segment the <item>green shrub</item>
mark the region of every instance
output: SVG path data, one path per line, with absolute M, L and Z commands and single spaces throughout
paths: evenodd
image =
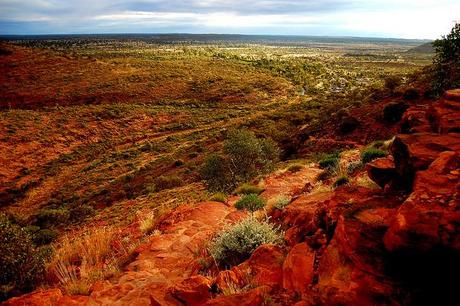
M 17 225 L 11 223 L 5 215 L 0 214 L 0 240 L 1 244 L 0 251 L 0 301 L 9 298 L 12 292 L 26 292 L 34 289 L 44 273 L 45 269 L 45 259 L 43 254 L 35 247 L 26 231 Z
M 258 139 L 252 131 L 244 130 L 234 130 L 228 133 L 228 138 L 224 143 L 223 154 L 211 154 L 206 158 L 201 171 L 202 178 L 206 181 L 207 186 L 210 191 L 215 191 L 228 192 L 235 188 L 239 183 L 250 180 L 258 175 L 268 173 L 273 170 L 275 162 L 279 159 L 279 150 L 275 143 L 270 139 Z
M 95 214 L 95 210 L 92 205 L 85 204 L 83 205 L 76 205 L 70 208 L 70 220 L 74 222 L 80 222 L 91 216 Z
M 199 153 L 197 152 L 192 152 L 188 154 L 188 157 L 191 158 L 195 158 L 199 156 Z
M 247 181 L 259 174 L 266 173 L 272 170 L 274 163 L 279 159 L 279 150 L 275 143 L 270 139 L 258 139 L 252 131 L 244 130 L 234 130 L 229 133 L 228 138 L 224 143 L 224 153 L 228 158 L 231 172 L 235 174 L 235 179 L 238 181 Z
M 345 185 L 349 183 L 349 181 L 348 177 L 345 176 L 341 176 L 337 178 L 333 184 L 333 187 L 336 188 L 340 186 L 341 186 Z
M 294 165 L 290 165 L 287 170 L 288 171 L 292 173 L 298 172 L 304 168 L 304 166 L 300 164 L 292 164 Z
M 399 102 L 391 102 L 386 105 L 385 106 L 383 110 L 383 118 L 388 122 L 394 123 L 400 121 L 404 113 L 409 107 L 410 106 L 406 103 L 401 101 Z
M 247 194 L 245 195 L 252 194 L 257 194 L 257 195 L 261 194 L 264 190 L 264 189 L 257 186 L 245 183 L 236 189 L 235 193 L 238 194 Z
M 352 161 L 354 162 L 350 162 L 347 167 L 347 173 L 349 173 L 350 174 L 355 172 L 355 171 L 363 168 L 363 163 L 360 161 Z
M 328 154 L 319 161 L 319 165 L 321 169 L 333 169 L 337 167 L 339 159 L 339 155 L 337 154 Z
M 460 87 L 460 23 L 456 23 L 449 34 L 441 39 L 437 40 L 433 43 L 436 51 L 436 55 L 434 59 L 435 75 L 433 83 L 433 91 L 440 95 L 445 90 Z
M 217 154 L 210 154 L 205 160 L 203 166 L 201 170 L 201 174 L 202 178 L 206 181 L 207 187 L 210 191 L 227 191 L 231 190 L 235 187 L 236 183 L 231 175 L 230 171 L 230 167 L 227 160 L 224 156 Z
M 182 179 L 181 179 L 177 176 L 158 176 L 154 181 L 155 188 L 156 192 L 168 189 L 176 188 L 177 187 L 182 186 Z
M 341 134 L 348 134 L 354 131 L 360 124 L 360 122 L 355 118 L 351 116 L 346 116 L 341 119 L 339 125 L 339 130 Z
M 179 159 L 180 160 L 176 160 L 174 163 L 174 167 L 180 167 L 184 165 L 184 161 Z
M 211 196 L 210 201 L 218 202 L 222 203 L 226 203 L 227 199 L 227 196 L 223 193 L 216 193 Z
M 235 203 L 235 207 L 239 210 L 248 210 L 252 212 L 253 212 L 262 208 L 266 205 L 265 201 L 256 194 L 248 194 L 246 195 L 245 195 L 239 200 Z
M 382 148 L 383 145 L 384 147 L 385 141 L 381 140 L 377 140 L 373 142 L 370 144 L 370 148 L 371 147 L 379 149 Z
M 415 100 L 419 98 L 420 96 L 420 94 L 418 90 L 414 88 L 409 88 L 404 92 L 403 97 L 406 100 Z
M 378 158 L 381 158 L 387 156 L 387 152 L 384 151 L 379 149 L 373 148 L 368 148 L 361 153 L 361 159 L 363 164 L 369 163 L 370 162 Z
M 288 205 L 290 204 L 291 200 L 291 199 L 287 197 L 283 197 L 279 199 L 278 199 L 274 205 L 273 207 L 277 209 L 282 210 Z
M 386 88 L 392 92 L 400 85 L 401 85 L 402 81 L 401 77 L 397 76 L 389 76 L 384 79 L 385 86 Z
M 255 250 L 262 244 L 278 244 L 282 242 L 282 233 L 272 225 L 265 221 L 259 221 L 253 217 L 249 217 L 233 225 L 225 227 L 212 241 L 209 250 L 211 255 L 219 266 L 227 268 L 238 264 L 248 259 Z
M 33 242 L 37 245 L 44 245 L 49 244 L 55 240 L 57 238 L 58 234 L 57 232 L 49 229 L 43 229 L 33 234 L 32 238 Z
M 40 210 L 37 216 L 37 224 L 41 227 L 47 228 L 67 223 L 70 217 L 70 213 L 68 209 L 64 208 L 61 208 L 57 209 L 44 209 Z

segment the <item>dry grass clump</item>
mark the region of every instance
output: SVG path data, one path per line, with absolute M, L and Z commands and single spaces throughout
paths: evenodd
M 111 277 L 118 274 L 121 268 L 131 256 L 137 245 L 129 236 L 122 237 L 120 232 L 111 227 L 101 227 L 99 228 L 93 228 L 81 236 L 69 235 L 64 237 L 59 243 L 55 245 L 55 255 L 48 267 L 48 273 L 56 277 L 60 284 L 67 293 L 87 295 L 91 287 L 94 282 Z
M 140 217 L 139 224 L 139 229 L 144 235 L 148 235 L 153 232 L 155 224 L 156 218 L 156 214 L 152 211 L 151 211 L 146 214 Z

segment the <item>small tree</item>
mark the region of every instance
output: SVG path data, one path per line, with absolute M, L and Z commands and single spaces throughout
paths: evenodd
M 258 139 L 253 132 L 244 129 L 242 130 L 234 130 L 228 133 L 228 137 L 224 144 L 223 154 L 211 154 L 205 161 L 201 172 L 204 180 L 206 180 L 208 187 L 211 191 L 229 191 L 239 183 L 247 181 L 258 175 L 270 172 L 273 168 L 275 163 L 279 157 L 279 150 L 275 143 L 270 139 Z
M 34 245 L 30 237 L 26 231 L 17 225 L 10 222 L 6 215 L 0 214 L 0 301 L 9 298 L 12 292 L 26 292 L 31 290 L 36 286 L 37 282 L 42 276 L 44 272 L 44 254 L 39 251 Z
M 460 86 L 460 23 L 456 23 L 449 34 L 441 39 L 435 41 L 433 44 L 436 50 L 436 55 L 434 61 L 436 72 L 435 80 L 433 86 L 436 92 L 440 93 L 445 90 Z
M 230 171 L 229 161 L 222 155 L 214 153 L 208 156 L 205 160 L 203 166 L 201 170 L 201 174 L 202 178 L 206 181 L 208 189 L 212 191 L 227 191 L 233 189 L 236 185 L 234 178 Z

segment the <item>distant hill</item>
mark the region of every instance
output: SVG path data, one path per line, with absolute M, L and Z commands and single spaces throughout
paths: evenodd
M 434 53 L 435 51 L 435 49 L 432 42 L 427 42 L 429 43 L 426 43 L 408 50 L 407 52 L 410 53 Z

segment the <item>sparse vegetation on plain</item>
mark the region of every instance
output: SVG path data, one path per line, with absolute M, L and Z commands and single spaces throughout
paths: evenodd
M 431 55 L 409 54 L 405 52 L 416 45 L 393 42 L 387 44 L 357 42 L 304 45 L 276 45 L 212 42 L 187 44 L 95 38 L 11 41 L 0 47 L 0 84 L 0 156 L 8 156 L 8 166 L 0 169 L 0 209 L 10 216 L 21 216 L 21 221 L 10 228 L 18 238 L 19 254 L 29 254 L 22 265 L 8 267 L 33 271 L 20 281 L 10 278 L 2 283 L 2 290 L 29 291 L 42 283 L 44 257 L 51 243 L 56 254 L 49 259 L 48 272 L 55 275 L 65 292 L 87 294 L 95 281 L 116 276 L 130 257 L 132 249 L 146 236 L 156 232 L 155 225 L 161 213 L 183 204 L 209 200 L 225 203 L 232 192 L 244 195 L 235 206 L 251 211 L 263 208 L 266 203 L 258 196 L 264 189 L 244 182 L 253 182 L 274 170 L 280 159 L 287 159 L 298 154 L 295 138 L 300 129 L 307 135 L 316 135 L 333 115 L 339 119 L 337 128 L 343 136 L 360 130 L 365 122 L 352 114 L 352 108 L 370 105 L 379 98 L 405 90 L 412 74 L 431 61 Z M 229 236 L 222 236 L 220 250 L 213 253 L 220 266 L 228 266 L 245 259 L 261 243 L 279 243 L 280 235 L 271 224 L 251 219 L 235 227 L 233 233 L 242 238 L 242 245 L 234 245 Z M 324 157 L 318 162 L 332 181 L 316 186 L 316 191 L 329 190 L 339 176 L 337 169 L 339 157 L 337 148 L 322 148 L 315 153 Z M 134 223 L 137 236 L 121 237 L 119 231 Z M 286 196 L 273 203 L 275 208 L 282 209 L 291 202 Z M 298 164 L 288 166 L 288 175 L 295 174 L 305 166 Z M 407 91 L 400 96 L 410 102 L 414 95 Z M 113 226 L 92 229 L 92 224 L 109 224 Z M 227 246 L 236 248 L 238 255 L 225 251 Z M 396 121 L 393 108 L 387 117 Z M 74 234 L 89 228 L 86 234 Z M 350 173 L 362 166 L 357 164 Z M 221 192 L 209 197 L 210 192 Z

